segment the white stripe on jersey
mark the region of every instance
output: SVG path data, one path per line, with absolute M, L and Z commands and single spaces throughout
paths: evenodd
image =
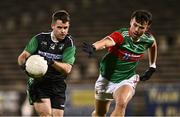
M 128 31 L 124 31 L 121 33 L 123 37 L 129 36 L 129 35 Z
M 50 34 L 52 32 L 42 32 L 42 34 Z
M 72 40 L 71 36 L 68 35 L 67 37 L 70 39 L 72 47 L 74 46 L 73 40 Z
M 106 36 L 112 40 L 113 44 L 114 46 L 116 44 L 114 40 L 113 40 L 114 39 L 109 36 Z

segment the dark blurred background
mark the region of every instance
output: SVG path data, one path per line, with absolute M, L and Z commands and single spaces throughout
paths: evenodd
M 95 58 L 88 58 L 86 54 L 81 49 L 81 45 L 84 41 L 92 43 L 106 36 L 120 27 L 129 27 L 130 16 L 133 11 L 139 9 L 145 9 L 150 11 L 153 15 L 153 23 L 151 30 L 157 41 L 158 47 L 157 71 L 151 80 L 144 82 L 140 82 L 136 89 L 136 93 L 128 107 L 126 115 L 134 115 L 138 116 L 142 115 L 147 116 L 180 116 L 180 46 L 180 17 L 178 12 L 180 12 L 180 1 L 176 0 L 97 0 L 20 0 L 1 0 L 0 5 L 0 116 L 15 116 L 36 115 L 31 107 L 25 100 L 26 98 L 26 85 L 27 77 L 19 67 L 17 64 L 17 57 L 23 50 L 25 46 L 32 37 L 33 36 L 41 32 L 45 32 L 50 30 L 51 16 L 54 11 L 64 9 L 70 13 L 71 17 L 71 23 L 70 32 L 74 39 L 77 47 L 76 62 L 72 71 L 68 79 L 67 101 L 66 105 L 65 114 L 67 116 L 90 116 L 93 109 L 94 97 L 93 91 L 94 87 L 94 83 L 98 76 L 98 68 L 101 57 L 105 54 L 106 50 L 99 52 L 97 52 Z M 148 57 L 145 56 L 141 61 L 137 71 L 140 75 L 148 66 Z M 114 103 L 113 102 L 109 112 L 110 113 L 113 108 Z

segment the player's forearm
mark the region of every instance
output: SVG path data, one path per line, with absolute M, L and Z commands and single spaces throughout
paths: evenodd
M 65 74 L 69 74 L 71 71 L 72 67 L 73 66 L 67 63 L 64 63 L 55 61 L 53 65 L 52 66 L 60 72 L 63 72 Z
M 150 66 L 154 67 L 155 69 L 156 65 L 157 53 L 157 45 L 155 41 L 153 45 L 149 50 L 149 62 Z
M 96 49 L 96 50 L 100 50 L 114 45 L 113 41 L 107 36 L 106 38 L 105 36 L 105 38 L 101 40 L 96 42 L 93 44 Z
M 28 52 L 24 51 L 19 55 L 18 60 L 18 64 L 20 65 L 24 64 L 26 60 L 30 55 Z

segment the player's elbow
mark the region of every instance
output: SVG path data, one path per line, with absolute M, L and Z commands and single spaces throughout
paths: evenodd
M 71 70 L 72 70 L 72 66 L 68 64 L 65 70 L 64 71 L 65 74 L 70 74 Z
M 19 55 L 17 61 L 18 65 L 22 65 L 24 63 L 25 59 L 26 59 L 24 54 L 23 53 Z
M 66 74 L 70 74 L 71 70 L 67 70 L 66 73 Z

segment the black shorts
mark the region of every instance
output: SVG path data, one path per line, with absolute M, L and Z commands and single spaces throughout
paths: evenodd
M 45 79 L 37 81 L 32 78 L 30 78 L 28 82 L 28 88 L 27 92 L 29 96 L 30 105 L 31 104 L 35 103 L 33 102 L 37 102 L 41 101 L 42 98 L 49 98 L 51 102 L 51 107 L 53 108 L 60 109 L 64 110 L 64 106 L 66 98 L 65 92 L 66 90 L 66 84 L 64 80 L 52 81 L 48 79 L 47 80 Z

